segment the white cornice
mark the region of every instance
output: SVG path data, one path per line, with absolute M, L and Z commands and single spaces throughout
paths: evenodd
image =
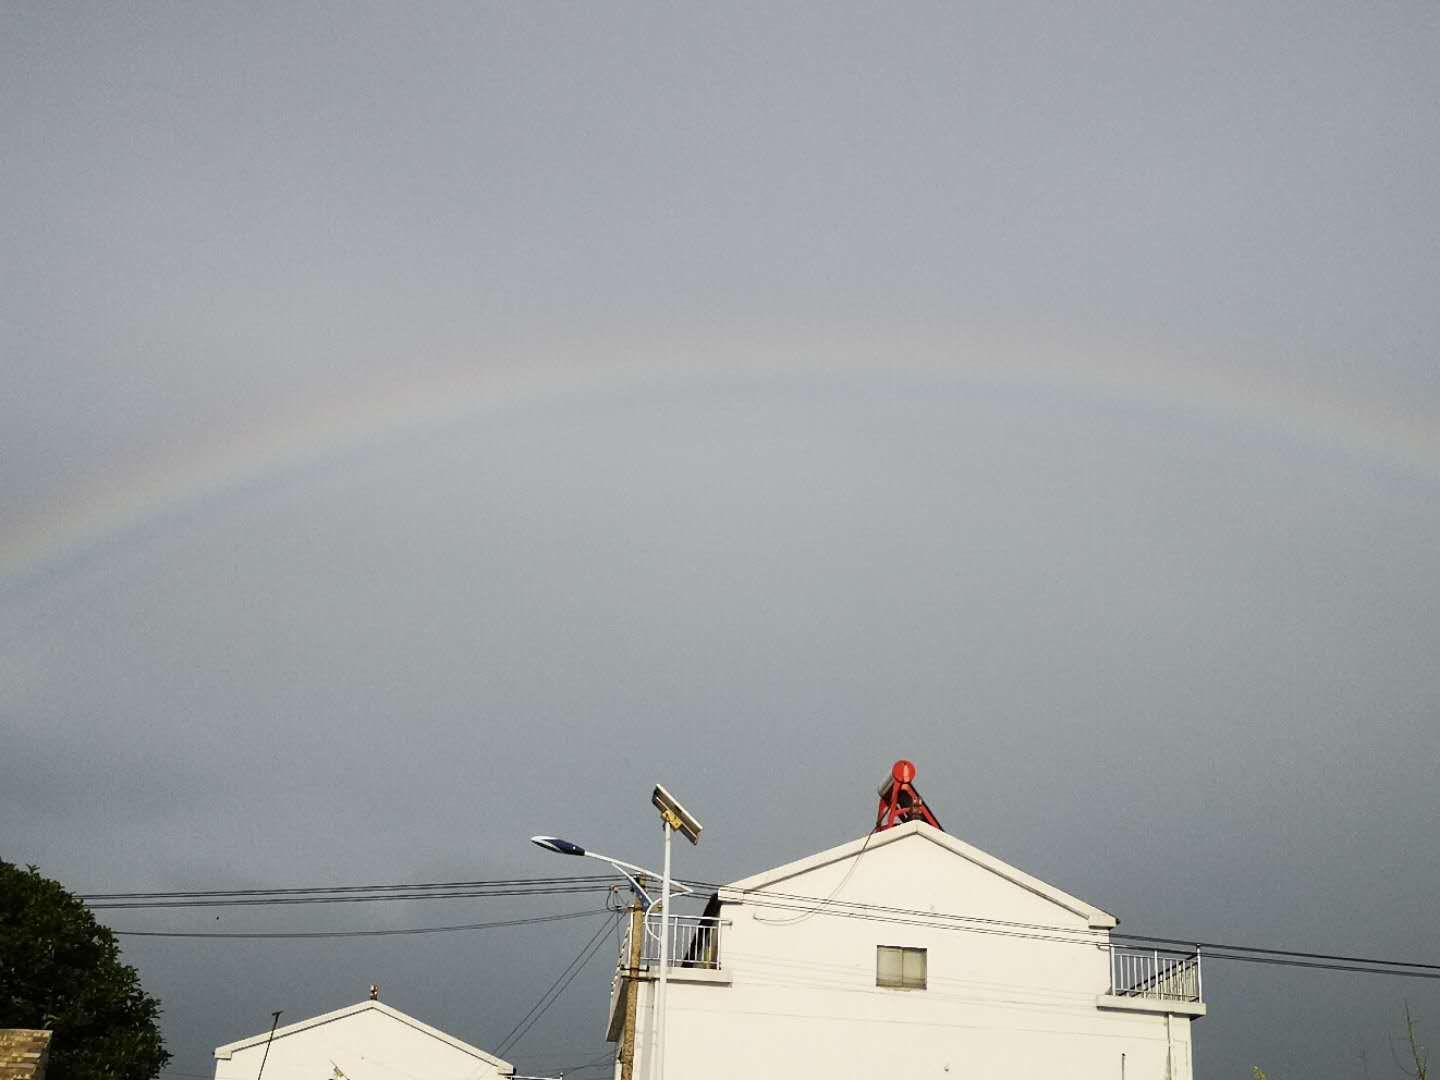
M 743 903 L 745 893 L 767 889 L 796 876 L 857 856 L 863 850 L 871 850 L 916 837 L 922 838 L 1003 878 L 1085 919 L 1091 929 L 1110 929 L 1119 924 L 1116 917 L 920 820 L 911 822 L 867 836 L 724 886 L 718 895 L 723 903 Z

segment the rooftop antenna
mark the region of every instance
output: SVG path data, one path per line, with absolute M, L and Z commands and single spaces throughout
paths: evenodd
M 935 828 L 944 831 L 938 820 L 928 807 L 913 784 L 918 771 L 912 761 L 902 759 L 895 762 L 889 774 L 878 790 L 879 798 L 875 827 L 875 831 L 886 829 L 914 820 L 921 820 Z
M 261 1080 L 271 1044 L 274 1037 L 279 1018 L 283 1010 L 275 1010 L 272 1014 L 272 1027 L 266 1042 L 265 1049 L 260 1066 L 258 1071 L 256 1080 Z

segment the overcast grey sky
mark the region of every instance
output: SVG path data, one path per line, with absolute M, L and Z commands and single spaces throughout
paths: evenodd
M 524 841 L 550 830 L 643 862 L 659 857 L 648 787 L 663 779 L 706 821 L 705 843 L 678 856 L 682 872 L 725 881 L 862 834 L 889 762 L 910 756 L 947 829 L 1111 911 L 1134 931 L 1438 961 L 1440 656 L 1440 10 L 1434 3 L 1259 5 L 1025 4 L 4 5 L 0 10 L 0 822 L 0 857 L 37 864 L 78 891 L 440 880 L 573 872 Z M 374 979 L 392 1004 L 482 1046 L 494 1046 L 595 928 L 588 920 L 460 935 L 305 944 L 126 940 L 126 954 L 164 1002 L 175 1075 L 210 1074 L 212 1046 L 360 998 Z M 1210 964 L 1205 971 L 1212 1012 L 1196 1029 L 1199 1077 L 1360 1075 L 1384 1076 L 1403 997 L 1440 1040 L 1435 984 Z M 567 899 L 114 915 L 115 927 L 330 928 L 437 925 L 583 907 Z M 555 1068 L 603 1053 L 607 950 L 511 1056 L 526 1068 Z

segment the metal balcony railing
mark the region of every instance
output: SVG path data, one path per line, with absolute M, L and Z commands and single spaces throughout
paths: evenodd
M 683 915 L 671 915 L 669 922 L 668 968 L 696 968 L 720 971 L 720 933 L 723 921 L 714 917 Z M 645 929 L 641 951 L 641 964 L 652 967 L 659 964 L 662 923 L 661 914 L 651 913 L 645 920 Z M 630 953 L 629 932 L 620 946 L 619 967 L 623 970 L 628 965 Z
M 1202 999 L 1201 959 L 1198 950 L 1190 953 L 1111 946 L 1111 993 L 1117 996 L 1200 1003 Z

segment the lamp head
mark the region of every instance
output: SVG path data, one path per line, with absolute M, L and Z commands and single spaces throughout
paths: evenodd
M 536 836 L 531 838 L 532 843 L 546 850 L 563 855 L 583 856 L 587 853 L 584 848 L 567 840 L 552 836 Z

